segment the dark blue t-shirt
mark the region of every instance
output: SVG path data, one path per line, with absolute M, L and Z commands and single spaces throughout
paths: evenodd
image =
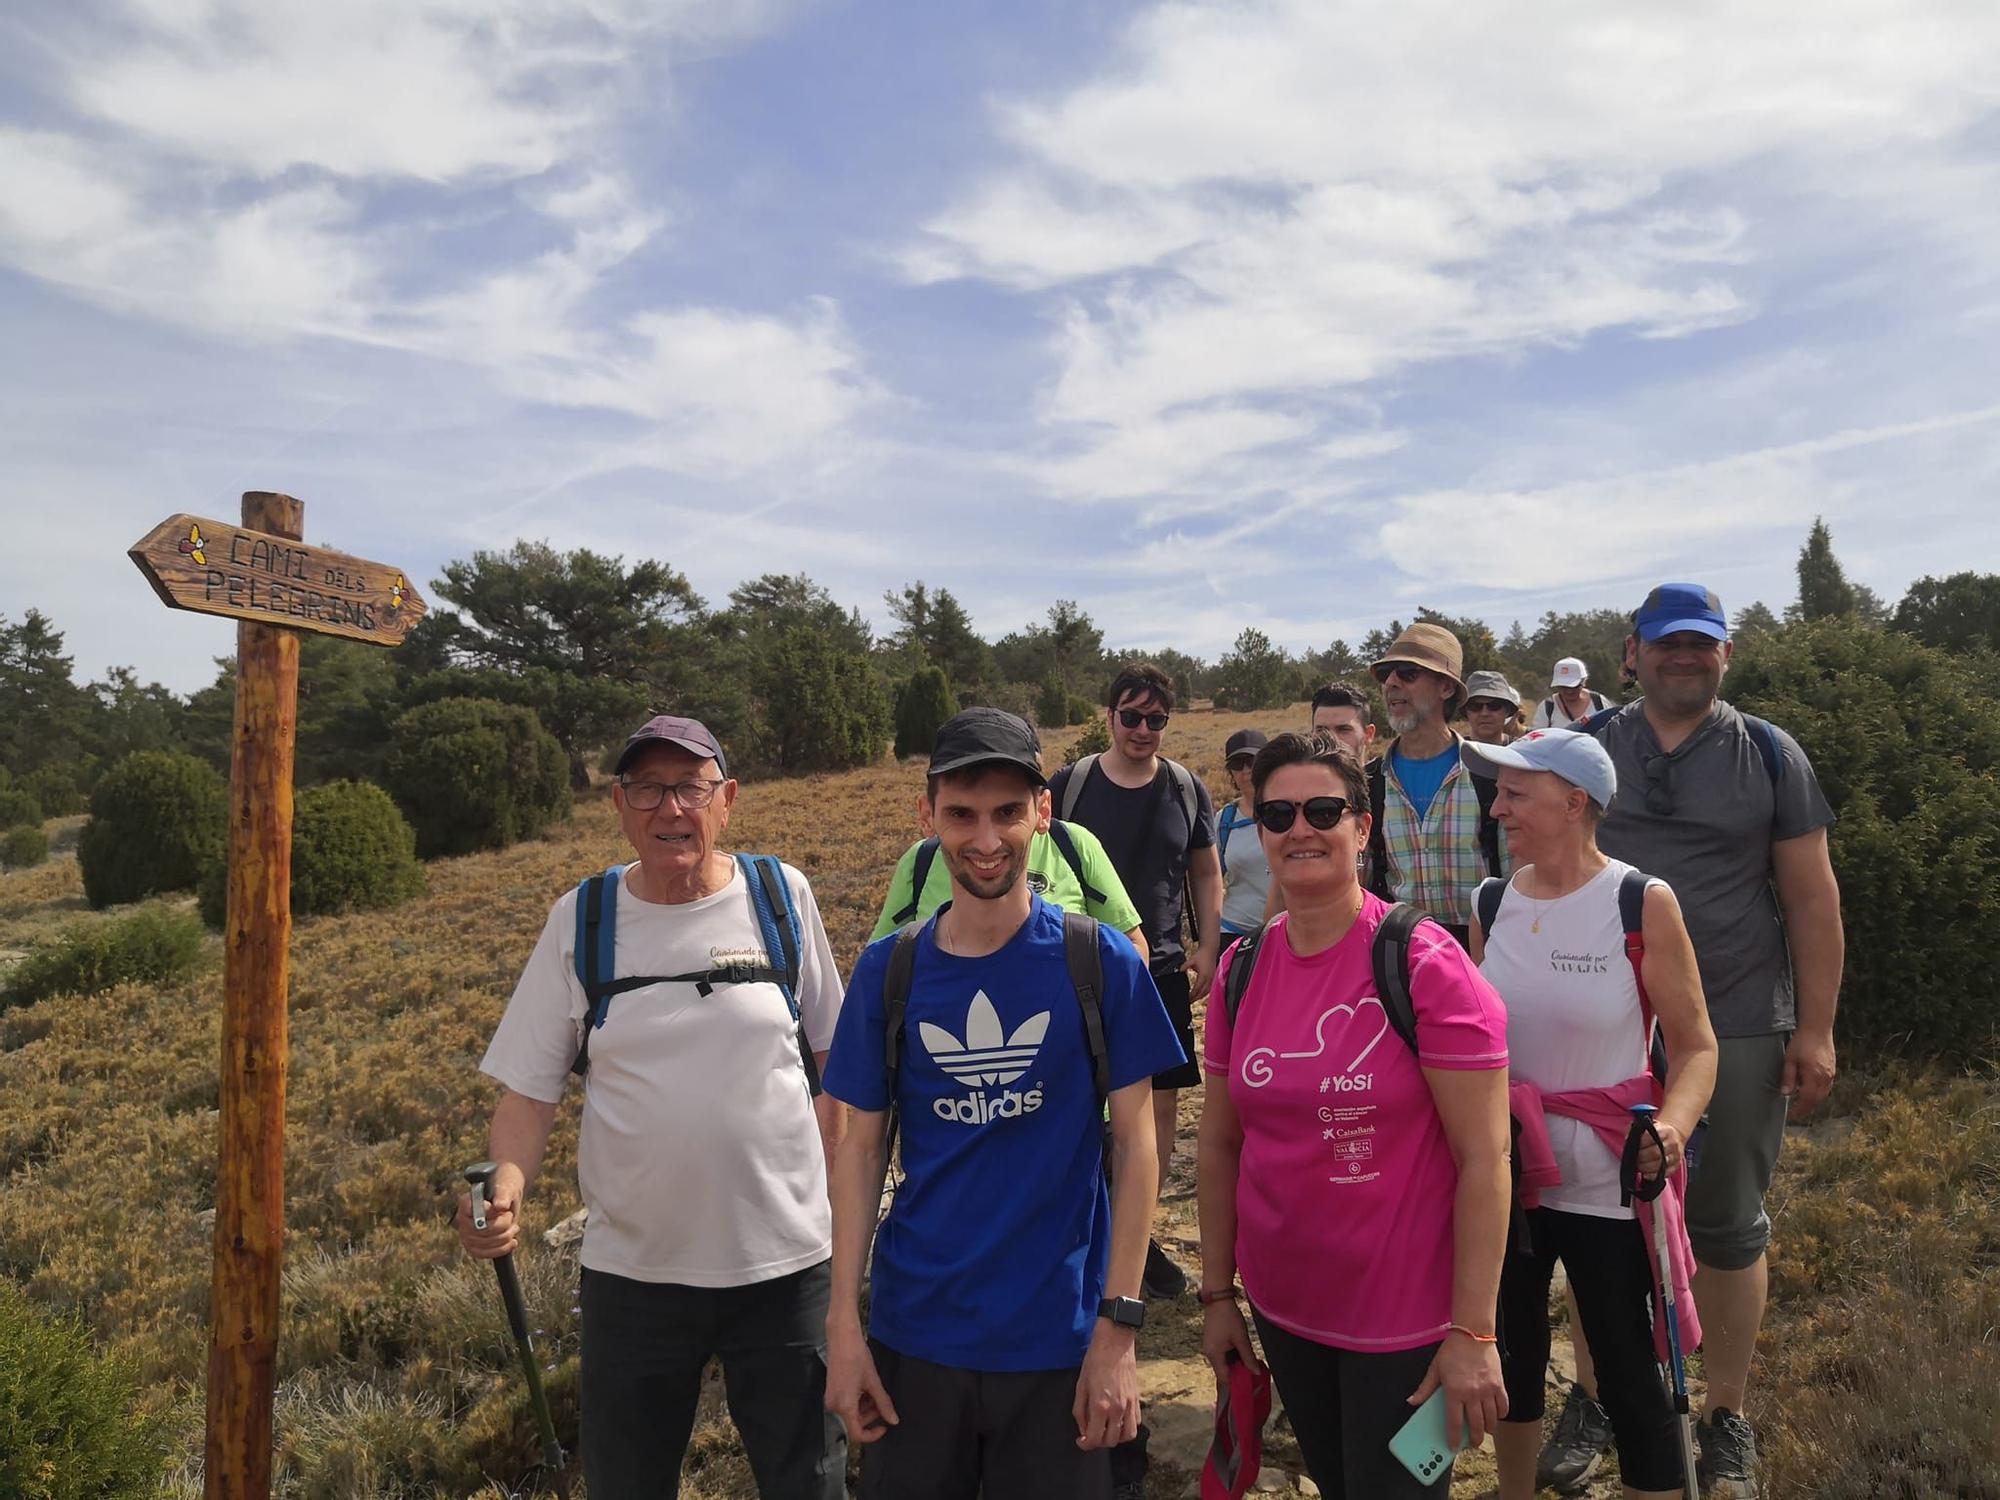
M 1028 921 L 999 951 L 979 958 L 954 957 L 936 947 L 933 916 L 918 939 L 897 1075 L 903 1180 L 875 1240 L 869 1332 L 897 1352 L 950 1367 L 987 1371 L 1063 1370 L 1080 1365 L 1092 1336 L 1108 1260 L 1111 1205 L 1102 1169 L 1102 1120 L 1082 1013 L 1066 964 L 1061 910 L 1036 896 Z M 1157 989 L 1129 940 L 1107 927 L 1099 930 L 1109 1082 L 1114 1091 L 1185 1061 Z M 865 949 L 848 988 L 824 1076 L 826 1091 L 859 1110 L 880 1111 L 888 1107 L 882 988 L 893 936 Z
M 1427 816 L 1429 806 L 1442 786 L 1452 767 L 1459 763 L 1459 743 L 1454 739 L 1445 749 L 1432 757 L 1417 760 L 1405 754 L 1399 745 L 1392 750 L 1397 778 L 1410 800 L 1419 820 Z

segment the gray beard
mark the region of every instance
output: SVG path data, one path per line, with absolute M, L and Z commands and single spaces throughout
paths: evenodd
M 1430 720 L 1432 711 L 1412 708 L 1399 713 L 1394 709 L 1387 710 L 1387 716 L 1391 729 L 1398 735 L 1406 734 Z

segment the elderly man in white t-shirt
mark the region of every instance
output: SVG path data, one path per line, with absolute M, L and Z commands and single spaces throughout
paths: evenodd
M 777 982 L 714 979 L 716 968 L 774 969 L 743 866 L 716 847 L 738 791 L 716 738 L 697 720 L 660 716 L 632 735 L 618 761 L 614 800 L 637 859 L 610 889 L 616 977 L 672 976 L 614 994 L 594 1027 L 578 972 L 576 890 L 557 900 L 481 1065 L 504 1089 L 490 1125 L 489 1154 L 497 1164 L 487 1229 L 475 1230 L 463 1200 L 456 1228 L 471 1255 L 497 1259 L 518 1244 L 521 1203 L 541 1163 L 564 1086 L 589 1039 L 578 1164 L 588 1221 L 582 1247 L 581 1454 L 591 1500 L 674 1497 L 706 1363 L 720 1357 L 731 1412 L 764 1500 L 835 1500 L 844 1495 L 845 1434 L 823 1408 L 831 1226 L 826 1167 L 842 1118 L 838 1102 L 815 1092 L 844 989 L 809 885 L 796 869 L 781 867 L 798 923 L 797 1021 Z

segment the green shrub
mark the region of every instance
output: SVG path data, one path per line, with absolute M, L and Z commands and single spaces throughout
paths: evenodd
M 18 1287 L 0 1277 L 0 1494 L 11 1500 L 122 1500 L 155 1494 L 165 1465 L 164 1447 L 153 1425 L 133 1414 L 138 1386 L 126 1368 L 96 1356 L 87 1332 L 75 1319 L 50 1317 L 33 1307 Z
M 1829 618 L 1786 628 L 1745 647 L 1728 674 L 1724 689 L 1731 701 L 1780 725 L 1800 740 L 1839 818 L 1831 832 L 1832 857 L 1841 888 L 1847 950 L 1837 1034 L 1865 1060 L 1888 1050 L 1974 1062 L 2000 1060 L 2000 1010 L 1992 1006 L 1988 934 L 2000 923 L 2000 694 L 1991 658 L 1951 656 L 1901 633 L 1870 628 L 1850 618 Z
M 1052 669 L 1041 684 L 1036 700 L 1034 714 L 1035 722 L 1042 728 L 1061 727 L 1073 722 L 1069 716 L 1073 696 L 1059 673 Z
M 889 735 L 891 716 L 883 684 L 872 661 L 817 624 L 799 624 L 784 629 L 767 648 L 757 664 L 754 684 L 758 710 L 753 729 L 754 761 L 788 772 L 831 772 L 876 762 Z
M 43 810 L 37 798 L 21 785 L 0 786 L 0 829 L 31 825 L 38 828 L 43 820 Z
M 1072 693 L 1068 696 L 1067 707 L 1067 724 L 1076 725 L 1086 723 L 1099 713 L 1098 705 L 1082 695 Z
M 1108 720 L 1101 715 L 1090 720 L 1068 749 L 1064 758 L 1064 764 L 1073 764 L 1086 755 L 1103 753 L 1111 748 Z
M 90 995 L 134 979 L 163 984 L 188 974 L 199 959 L 203 933 L 200 922 L 192 916 L 147 907 L 120 918 L 74 925 L 51 943 L 33 950 L 10 970 L 0 991 L 0 1009 L 32 1003 L 56 994 Z
M 931 664 L 916 669 L 897 695 L 894 752 L 897 757 L 929 755 L 939 728 L 959 710 L 949 682 L 942 668 Z
M 385 774 L 388 789 L 414 830 L 418 855 L 428 858 L 499 848 L 540 834 L 552 823 L 569 815 L 571 801 L 567 756 L 530 709 L 478 698 L 446 698 L 412 708 L 395 720 Z
M 50 763 L 20 778 L 17 784 L 37 800 L 45 817 L 62 817 L 84 811 L 86 800 L 76 769 Z
M 11 869 L 25 868 L 42 863 L 48 856 L 48 841 L 41 827 L 34 825 L 20 825 L 0 830 L 0 867 Z
M 296 915 L 335 913 L 391 907 L 420 893 L 424 885 L 423 869 L 415 854 L 415 834 L 387 793 L 369 782 L 335 781 L 301 791 L 295 805 L 291 862 L 290 909 Z M 217 861 L 205 874 L 199 892 L 202 919 L 220 929 L 226 916 L 226 861 Z
M 94 908 L 131 901 L 156 893 L 194 887 L 210 862 L 220 857 L 225 837 L 227 790 L 221 775 L 190 755 L 144 750 L 124 758 L 99 781 L 90 800 L 91 818 L 82 831 L 77 850 L 86 897 Z

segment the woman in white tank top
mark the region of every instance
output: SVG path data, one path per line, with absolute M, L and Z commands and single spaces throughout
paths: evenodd
M 1633 1209 L 1620 1205 L 1619 1120 L 1624 1099 L 1657 1103 L 1662 1151 L 1649 1146 L 1639 1160 L 1644 1175 L 1679 1173 L 1685 1146 L 1713 1088 L 1717 1054 L 1691 945 L 1676 900 L 1662 881 L 1644 882 L 1641 965 L 1630 957 L 1619 892 L 1632 870 L 1596 848 L 1596 827 L 1617 788 L 1609 754 L 1590 736 L 1543 728 L 1502 747 L 1466 742 L 1461 753 L 1468 770 L 1498 780 L 1493 808 L 1518 865 L 1485 929 L 1475 920 L 1470 951 L 1507 1004 L 1510 1079 L 1552 1100 L 1545 1116 L 1549 1152 L 1561 1177 L 1526 1214 L 1534 1255 L 1511 1255 L 1502 1274 L 1501 1309 L 1510 1410 L 1496 1433 L 1500 1500 L 1529 1500 L 1534 1493 L 1549 1342 L 1547 1299 L 1555 1262 L 1562 1261 L 1595 1365 L 1597 1395 L 1615 1436 L 1625 1497 L 1670 1499 L 1683 1493 L 1676 1416 L 1654 1359 L 1652 1259 Z M 1664 1099 L 1649 1074 L 1647 1000 L 1672 1063 Z

